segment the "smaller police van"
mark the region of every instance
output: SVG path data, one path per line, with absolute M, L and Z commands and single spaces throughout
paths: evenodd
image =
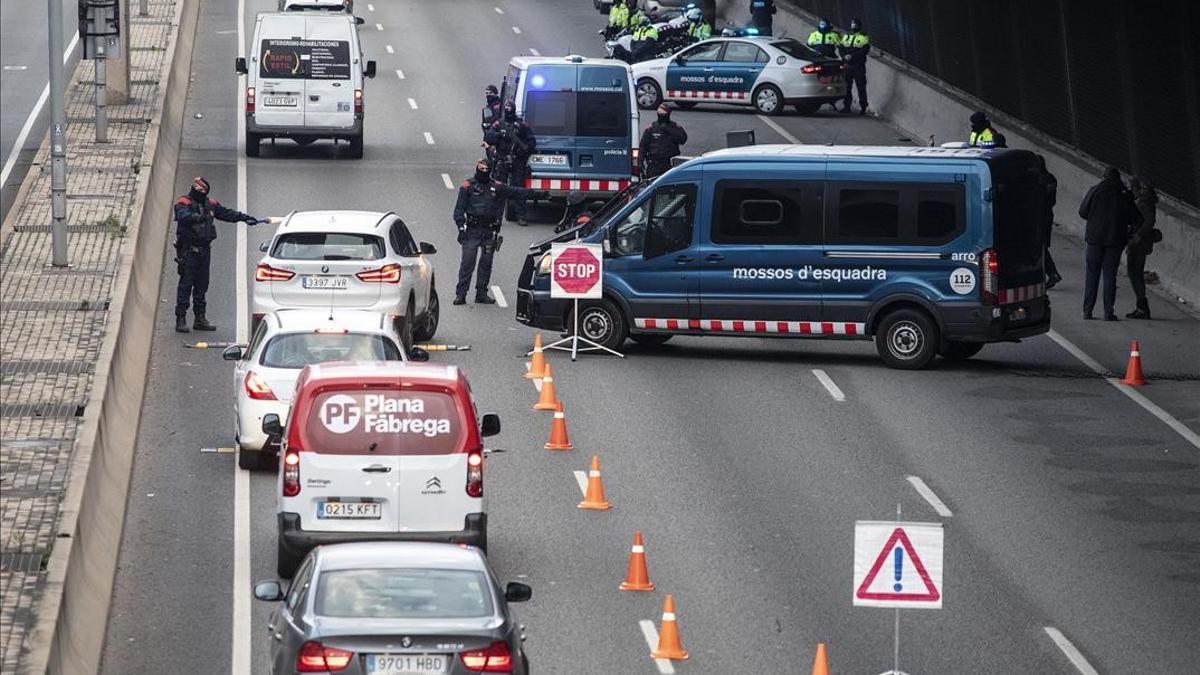
M 537 140 L 537 149 L 530 159 L 525 188 L 550 191 L 552 198 L 561 199 L 570 191 L 582 191 L 588 199 L 606 199 L 629 186 L 636 164 L 638 115 L 630 66 L 618 60 L 590 58 L 574 55 L 563 57 L 513 57 L 501 84 L 501 98 L 514 102 L 516 111 L 531 128 Z M 483 111 L 485 125 L 490 122 L 491 111 L 487 107 Z
M 1037 155 L 1024 150 L 793 146 L 780 145 L 720 150 L 683 163 L 653 181 L 639 183 L 609 202 L 591 221 L 554 239 L 601 243 L 605 254 L 602 299 L 580 303 L 580 335 L 614 349 L 628 337 L 645 344 L 661 344 L 676 334 L 874 340 L 880 357 L 892 368 L 923 369 L 939 354 L 948 359 L 970 358 L 987 343 L 1018 340 L 1047 332 L 1051 315 L 1044 282 L 1042 216 L 1047 205 L 1046 175 Z M 573 324 L 571 301 L 550 297 L 550 242 L 531 246 L 518 282 L 517 320 L 528 325 L 555 331 Z

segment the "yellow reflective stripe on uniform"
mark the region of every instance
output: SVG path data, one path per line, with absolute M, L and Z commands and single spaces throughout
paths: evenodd
M 842 39 L 842 46 L 855 48 L 864 46 L 869 44 L 869 36 L 862 33 L 855 33 L 853 34 L 845 34 Z
M 986 128 L 981 132 L 971 132 L 970 137 L 969 144 L 973 146 L 984 144 L 994 144 L 994 137 L 990 128 Z

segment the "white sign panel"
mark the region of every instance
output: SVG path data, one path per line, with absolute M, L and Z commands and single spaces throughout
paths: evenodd
M 603 252 L 601 244 L 568 243 L 570 244 L 552 244 L 550 253 L 551 257 L 551 298 L 568 298 L 591 299 L 602 297 Z
M 869 521 L 857 521 L 855 527 L 853 606 L 941 609 L 943 598 L 943 529 L 941 524 Z

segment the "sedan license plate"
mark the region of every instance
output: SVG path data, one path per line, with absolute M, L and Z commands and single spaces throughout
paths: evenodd
M 550 166 L 567 166 L 567 155 L 531 155 L 529 161 L 532 164 L 538 164 Z
M 317 519 L 381 519 L 381 505 L 377 503 L 343 502 L 318 502 Z
M 349 279 L 345 276 L 327 276 L 305 275 L 302 280 L 303 287 L 307 289 L 338 290 L 344 290 L 348 288 L 349 284 Z
M 296 107 L 298 104 L 298 98 L 290 96 L 264 96 L 262 100 L 262 105 L 270 107 Z
M 416 654 L 408 655 L 372 654 L 366 656 L 366 675 L 439 675 L 447 671 L 447 656 L 439 654 Z

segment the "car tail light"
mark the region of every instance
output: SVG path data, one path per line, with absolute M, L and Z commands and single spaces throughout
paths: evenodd
M 475 672 L 511 673 L 513 668 L 513 659 L 509 648 L 506 642 L 498 641 L 492 643 L 485 649 L 462 652 L 460 658 L 464 666 L 469 670 Z
M 248 371 L 244 381 L 244 387 L 247 394 L 251 399 L 258 400 L 269 400 L 273 401 L 277 399 L 269 385 L 262 377 L 253 371 Z
M 291 271 L 273 267 L 265 263 L 259 263 L 256 269 L 255 282 L 278 281 L 286 281 L 292 279 L 296 274 Z
M 801 67 L 801 73 L 806 74 L 816 74 L 820 73 L 821 69 L 820 65 L 813 64 L 809 64 Z
M 324 646 L 318 641 L 308 641 L 302 645 L 297 655 L 296 672 L 314 672 L 321 673 L 341 671 L 349 666 L 353 657 L 353 652 Z
M 354 94 L 354 111 L 357 115 L 363 113 L 363 91 L 360 89 L 355 89 Z
M 246 87 L 246 97 L 245 110 L 247 113 L 251 113 L 255 112 L 256 106 L 256 91 L 255 87 Z
M 390 283 L 395 284 L 400 282 L 401 278 L 401 266 L 398 264 L 389 264 L 380 268 L 357 273 L 356 276 L 359 280 L 366 282 L 371 282 Z
M 481 497 L 483 492 L 483 470 L 482 465 L 483 459 L 481 453 L 469 453 L 467 460 L 467 472 L 466 493 L 471 497 Z
M 283 496 L 288 497 L 295 497 L 301 492 L 300 477 L 300 457 L 298 449 L 290 447 L 285 451 L 282 463 L 283 465 L 283 484 L 282 488 Z
M 981 254 L 980 261 L 981 280 L 980 289 L 980 297 L 983 304 L 992 305 L 998 304 L 999 294 L 999 284 L 998 280 L 999 264 L 998 253 L 993 249 L 987 249 Z

